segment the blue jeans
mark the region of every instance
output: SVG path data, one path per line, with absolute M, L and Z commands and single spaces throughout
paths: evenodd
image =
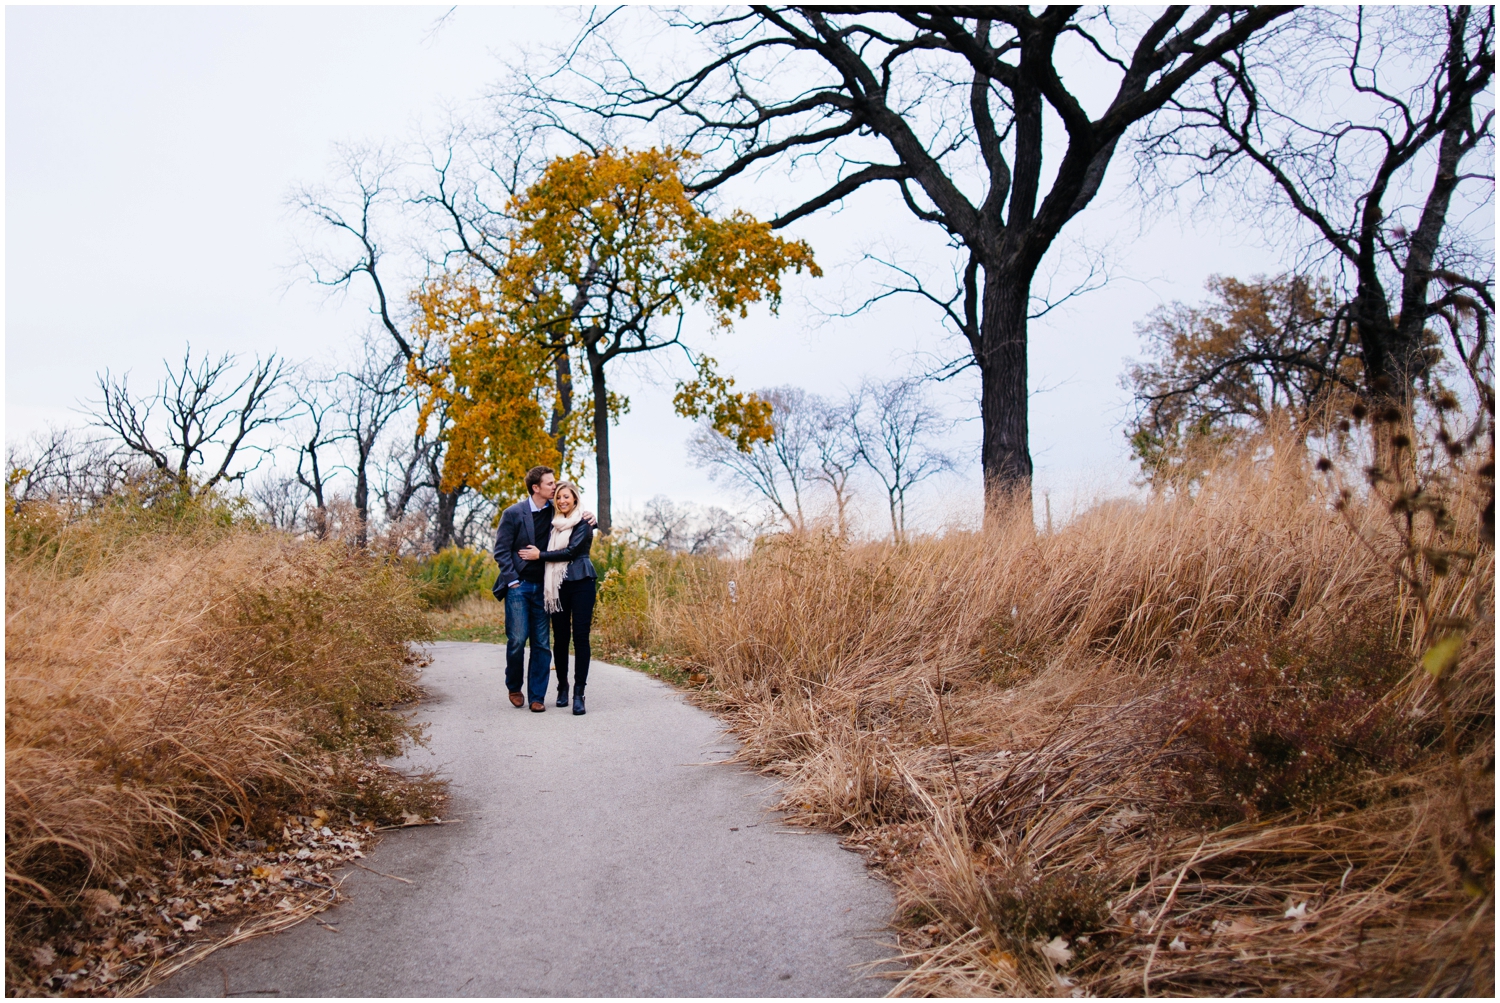
M 545 702 L 551 667 L 551 650 L 549 644 L 549 618 L 544 606 L 543 586 L 537 583 L 523 581 L 506 590 L 505 610 L 507 645 L 506 680 L 507 690 L 512 693 L 521 691 L 524 652 L 529 639 L 531 648 L 528 685 L 528 702 Z

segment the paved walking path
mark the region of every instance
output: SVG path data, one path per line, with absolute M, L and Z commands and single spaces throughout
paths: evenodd
M 411 762 L 440 767 L 452 780 L 451 825 L 390 832 L 364 863 L 415 882 L 409 885 L 354 869 L 343 886 L 350 900 L 322 915 L 339 933 L 309 923 L 221 951 L 156 988 L 157 996 L 221 996 L 273 996 L 854 996 L 882 994 L 892 983 L 866 977 L 864 965 L 882 958 L 892 900 L 889 889 L 831 836 L 788 830 L 767 806 L 775 800 L 769 781 L 734 766 L 706 765 L 727 758 L 734 748 L 717 721 L 661 682 L 620 667 L 596 662 L 591 672 L 588 715 L 578 718 L 550 704 L 544 715 L 510 707 L 503 683 L 503 648 L 491 644 L 436 643 L 422 681 L 432 697 L 419 711 L 430 722 L 431 748 L 416 750 Z

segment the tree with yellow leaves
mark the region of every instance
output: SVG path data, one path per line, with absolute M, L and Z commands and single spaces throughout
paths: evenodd
M 493 306 L 508 335 L 473 341 L 470 357 L 475 373 L 491 371 L 497 362 L 479 357 L 522 351 L 518 365 L 535 364 L 534 350 L 555 362 L 558 352 L 578 359 L 589 380 L 599 526 L 608 533 L 611 523 L 609 428 L 611 416 L 629 404 L 609 391 L 606 375 L 609 364 L 619 357 L 681 345 L 687 305 L 702 304 L 720 330 L 747 315 L 749 304 L 765 300 L 774 313 L 780 305 L 783 274 L 790 270 L 821 274 L 807 243 L 774 237 L 768 225 L 739 210 L 717 219 L 693 205 L 680 176 L 688 153 L 653 149 L 645 151 L 607 150 L 553 160 L 538 180 L 507 206 L 513 224 L 504 265 L 492 283 Z M 765 412 L 699 360 L 699 378 L 679 389 L 678 412 L 690 417 L 707 416 L 733 437 L 747 441 L 770 437 Z M 555 408 L 567 405 L 560 381 L 550 394 Z M 540 391 L 545 366 L 532 373 Z
M 419 389 L 421 430 L 436 422 L 447 445 L 440 490 L 450 493 L 464 486 L 491 497 L 513 497 L 522 494 L 525 472 L 536 464 L 559 466 L 561 457 L 546 425 L 549 370 L 553 354 L 546 346 L 507 326 L 490 290 L 461 274 L 431 281 L 413 296 L 418 312 L 419 349 L 408 362 L 408 380 Z

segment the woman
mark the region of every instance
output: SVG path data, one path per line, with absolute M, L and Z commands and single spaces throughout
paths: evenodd
M 534 547 L 523 548 L 518 554 L 523 560 L 545 562 L 543 589 L 545 610 L 551 615 L 553 635 L 553 653 L 558 685 L 556 707 L 566 707 L 569 699 L 567 664 L 570 635 L 576 653 L 572 694 L 574 715 L 585 715 L 585 690 L 591 654 L 589 636 L 596 595 L 596 573 L 589 557 L 594 528 L 582 518 L 579 489 L 571 482 L 557 484 L 553 499 L 555 511 L 547 551 L 539 551 Z

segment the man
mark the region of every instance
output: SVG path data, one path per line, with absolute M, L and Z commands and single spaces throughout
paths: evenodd
M 545 609 L 543 592 L 544 562 L 522 560 L 518 552 L 526 546 L 536 546 L 543 551 L 549 539 L 554 511 L 551 501 L 556 485 L 555 473 L 549 466 L 533 467 L 524 478 L 529 498 L 507 508 L 501 516 L 493 554 L 500 568 L 494 589 L 495 597 L 504 603 L 507 641 L 506 684 L 511 704 L 519 709 L 527 702 L 522 693 L 522 668 L 528 639 L 531 650 L 527 687 L 531 712 L 544 712 L 551 664 L 549 617 Z M 582 518 L 592 524 L 597 520 L 586 511 Z

